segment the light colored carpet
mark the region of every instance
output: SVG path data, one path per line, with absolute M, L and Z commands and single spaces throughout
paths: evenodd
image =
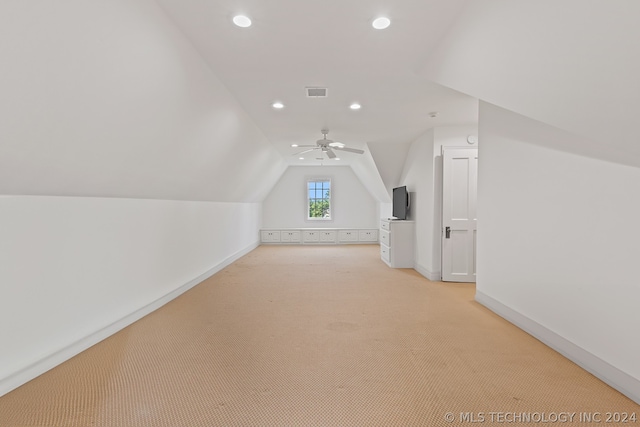
M 580 413 L 602 413 L 603 425 L 606 412 L 640 413 L 639 406 L 549 348 L 473 301 L 474 284 L 432 283 L 410 269 L 391 269 L 381 262 L 377 245 L 337 246 L 262 246 L 175 300 L 108 339 L 0 399 L 0 426 L 106 426 L 175 426 L 436 426 L 467 425 L 484 418 L 480 425 L 526 425 L 513 416 L 560 417 L 560 413 L 574 413 L 573 422 L 535 423 L 530 424 L 589 425 L 579 420 Z

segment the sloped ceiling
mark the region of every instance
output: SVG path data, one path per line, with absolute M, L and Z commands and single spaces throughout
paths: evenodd
M 280 155 L 222 82 L 214 75 L 190 43 L 153 0 L 86 2 L 78 0 L 67 0 L 59 2 L 0 2 L 0 94 L 0 194 L 117 197 L 218 201 L 262 201 L 286 167 Z
M 640 38 L 640 2 L 633 0 L 562 0 L 483 0 L 469 3 L 447 35 L 425 60 L 419 73 L 427 78 L 506 109 L 584 137 L 592 141 L 587 147 L 568 142 L 555 148 L 640 167 L 640 147 L 637 126 L 640 109 L 640 50 L 637 45 Z
M 372 156 L 388 194 L 391 194 L 393 188 L 399 185 L 403 169 L 411 143 L 388 144 L 380 143 L 369 143 L 368 146 Z
M 463 0 L 395 0 L 384 5 L 377 0 L 344 1 L 340 0 L 242 0 L 158 0 L 170 17 L 187 36 L 217 76 L 231 92 L 289 164 L 301 165 L 318 164 L 314 156 L 308 156 L 302 161 L 292 154 L 299 150 L 292 148 L 291 144 L 312 144 L 322 137 L 321 128 L 330 129 L 329 137 L 357 148 L 365 148 L 367 142 L 406 143 L 434 126 L 477 123 L 477 103 L 474 99 L 446 88 L 416 74 L 417 60 L 436 45 L 467 2 Z M 328 87 L 328 98 L 308 99 L 304 89 L 309 86 Z M 393 24 L 386 30 L 373 29 L 370 22 L 379 15 L 389 15 Z M 238 28 L 232 22 L 233 15 L 245 13 L 254 21 L 250 28 Z M 359 159 L 349 153 L 341 153 L 339 164 L 348 164 Z M 276 99 L 286 104 L 284 109 L 277 111 L 270 106 Z M 349 110 L 349 104 L 358 101 L 363 107 L 357 111 Z M 428 116 L 433 110 L 441 113 L 434 120 Z
M 190 40 L 211 68 L 289 165 L 341 164 L 350 166 L 377 199 L 386 201 L 389 197 L 379 173 L 398 167 L 396 160 L 379 157 L 374 162 L 369 151 L 370 144 L 407 144 L 432 127 L 477 123 L 477 100 L 437 84 L 415 73 L 417 61 L 436 45 L 468 0 L 398 0 L 382 3 L 377 0 L 344 1 L 340 0 L 242 0 L 158 0 L 169 16 Z M 293 156 L 302 149 L 292 148 L 290 144 L 313 144 L 322 137 L 322 128 L 329 129 L 329 138 L 366 151 L 364 155 L 339 152 L 340 161 L 331 161 L 316 152 Z M 305 87 L 328 87 L 328 97 L 323 99 L 306 98 Z M 379 15 L 387 15 L 392 21 L 391 27 L 383 31 L 372 28 L 371 21 Z M 254 23 L 249 29 L 233 26 L 232 17 L 240 13 L 248 15 Z M 275 110 L 270 105 L 276 100 L 285 103 L 283 110 Z M 359 102 L 363 107 L 356 112 L 348 108 L 351 102 Z M 440 113 L 434 119 L 428 115 L 433 111 Z
M 568 146 L 558 148 L 640 167 L 640 150 L 635 124 L 640 112 L 640 51 L 636 45 L 640 37 L 640 3 L 635 0 L 481 0 L 398 0 L 383 6 L 379 1 L 295 0 L 258 1 L 204 0 L 122 0 L 91 2 L 68 0 L 57 2 L 0 2 L 0 94 L 0 193 L 228 201 L 262 201 L 288 164 L 299 164 L 289 144 L 315 142 L 322 127 L 329 127 L 331 137 L 368 152 L 363 156 L 345 154 L 341 161 L 350 165 L 376 198 L 384 201 L 399 160 L 382 154 L 384 144 L 407 144 L 432 127 L 476 123 L 477 98 L 592 140 L 590 147 Z M 310 101 L 304 95 L 304 86 L 328 86 L 330 98 Z M 231 16 L 240 12 L 252 14 L 255 26 L 244 30 L 231 25 Z M 372 30 L 370 20 L 383 13 L 392 19 L 392 25 L 385 31 Z M 276 112 L 269 105 L 278 98 L 286 108 Z M 358 112 L 347 109 L 352 100 L 364 105 Z M 440 111 L 438 117 L 429 119 L 430 111 Z
M 64 0 L 53 5 L 46 2 L 0 2 L 0 64 L 2 75 L 0 82 L 0 194 L 15 194 L 146 198 L 221 201 L 262 201 L 287 165 L 318 165 L 315 157 L 299 160 L 290 145 L 314 143 L 323 127 L 329 129 L 331 138 L 366 151 L 364 156 L 344 152 L 339 162 L 350 166 L 378 200 L 387 201 L 389 182 L 399 171 L 397 156 L 374 155 L 369 147 L 378 147 L 378 154 L 396 144 L 403 147 L 432 127 L 477 123 L 477 100 L 415 73 L 416 66 L 438 43 L 470 1 L 466 0 L 396 0 L 385 5 L 378 1 L 298 0 L 115 0 L 107 2 Z M 326 86 L 330 90 L 328 99 L 306 99 L 305 86 Z M 230 18 L 241 12 L 251 15 L 255 24 L 247 30 L 234 26 Z M 372 29 L 371 20 L 380 15 L 390 16 L 393 25 L 383 31 Z M 270 105 L 275 99 L 285 102 L 285 109 L 276 112 Z M 362 103 L 362 109 L 354 112 L 347 107 L 353 101 Z

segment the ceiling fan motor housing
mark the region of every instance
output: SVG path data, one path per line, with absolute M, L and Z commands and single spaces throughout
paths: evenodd
M 346 147 L 341 143 L 334 143 L 334 141 L 330 139 L 327 139 L 328 129 L 322 129 L 321 132 L 323 134 L 323 138 L 316 141 L 316 147 L 297 153 L 293 155 L 299 155 L 311 151 L 319 149 L 324 153 L 326 153 L 328 157 L 332 159 L 337 158 L 336 154 L 331 150 L 333 149 L 342 150 L 354 153 L 361 154 L 365 152 L 359 149 L 355 149 Z M 311 147 L 313 146 L 307 145 L 308 146 L 303 145 L 299 147 Z

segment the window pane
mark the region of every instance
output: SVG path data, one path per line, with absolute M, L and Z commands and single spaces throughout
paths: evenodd
M 331 219 L 330 214 L 330 180 L 311 180 L 307 182 L 308 210 L 308 218 L 319 219 Z

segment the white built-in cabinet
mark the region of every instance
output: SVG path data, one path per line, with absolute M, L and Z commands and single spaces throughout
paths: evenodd
M 265 230 L 261 231 L 261 241 L 265 243 L 277 243 L 281 242 L 281 232 L 276 230 Z
M 358 241 L 361 242 L 378 242 L 378 230 L 373 229 L 375 230 L 359 230 L 358 233 Z
M 316 243 L 320 242 L 320 232 L 317 230 L 303 230 L 303 242 L 306 243 Z
M 359 238 L 359 235 L 357 230 L 340 230 L 339 229 L 338 234 L 340 241 L 345 242 L 358 242 Z
M 279 232 L 281 237 L 280 240 L 281 243 L 300 243 L 301 237 L 301 232 L 298 230 L 284 230 Z
M 415 222 L 407 220 L 399 220 L 381 219 L 380 236 L 380 241 L 381 259 L 389 266 L 395 268 L 414 268 L 414 262 L 415 258 L 414 249 Z
M 283 229 L 273 230 L 261 230 L 260 235 L 261 239 L 261 243 L 268 244 L 373 244 L 378 243 L 378 229 Z

